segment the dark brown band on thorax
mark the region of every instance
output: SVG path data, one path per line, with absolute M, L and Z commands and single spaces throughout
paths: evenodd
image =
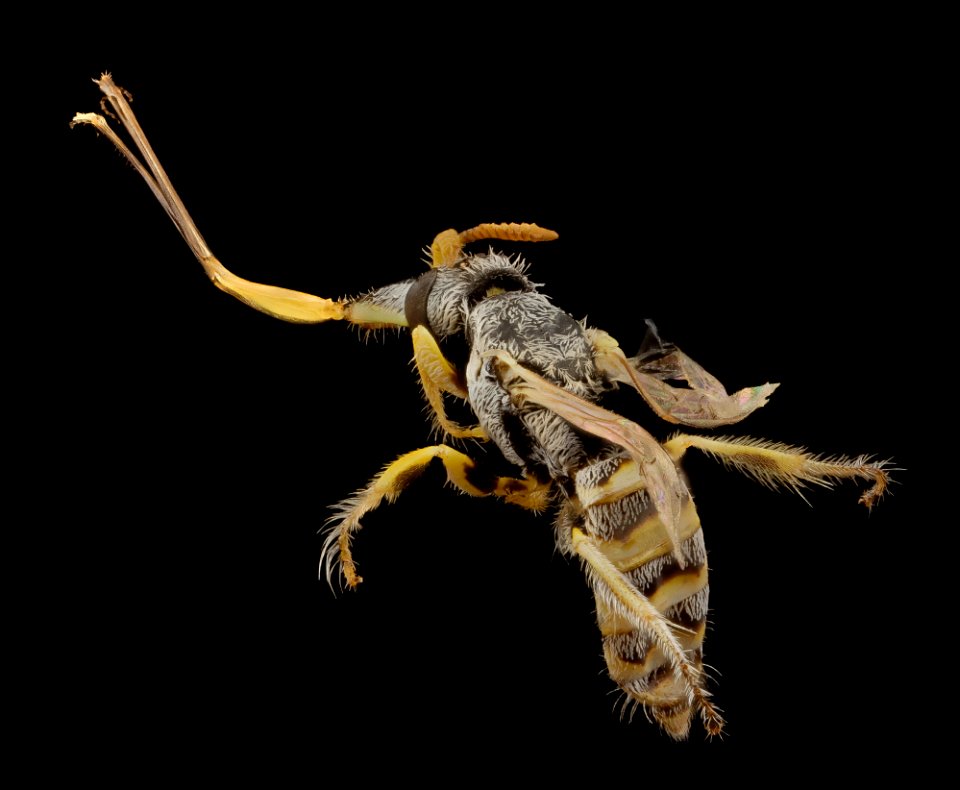
M 406 294 L 404 305 L 404 311 L 407 322 L 411 330 L 417 326 L 423 325 L 433 334 L 433 330 L 430 326 L 427 309 L 428 299 L 437 277 L 437 269 L 432 269 L 421 276 L 411 285 Z

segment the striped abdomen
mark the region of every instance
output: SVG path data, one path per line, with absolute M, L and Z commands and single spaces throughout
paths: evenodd
M 667 620 L 684 628 L 674 632 L 697 673 L 702 669 L 702 645 L 706 624 L 708 593 L 706 554 L 698 514 L 688 493 L 683 500 L 680 523 L 680 562 L 672 553 L 665 529 L 648 498 L 636 463 L 624 454 L 591 463 L 575 474 L 575 525 L 591 536 L 610 561 L 630 579 L 637 591 L 648 599 Z M 594 582 L 597 613 L 609 673 L 628 696 L 628 700 L 643 706 L 673 738 L 686 737 L 693 712 L 689 691 L 649 634 L 641 632 L 607 603 L 608 597 L 597 590 Z

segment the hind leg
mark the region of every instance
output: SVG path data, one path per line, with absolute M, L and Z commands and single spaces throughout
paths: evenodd
M 880 500 L 890 482 L 890 461 L 872 461 L 868 456 L 825 458 L 803 449 L 773 442 L 742 437 L 728 437 L 714 438 L 679 433 L 662 445 L 674 461 L 678 462 L 689 448 L 695 448 L 772 488 L 783 486 L 800 493 L 801 488 L 810 484 L 831 488 L 835 481 L 846 479 L 862 479 L 874 484 L 862 495 L 859 501 L 869 509 Z

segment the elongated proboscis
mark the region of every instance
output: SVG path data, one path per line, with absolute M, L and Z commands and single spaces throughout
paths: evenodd
M 114 83 L 109 73 L 104 73 L 99 80 L 95 80 L 111 109 L 105 111 L 117 117 L 143 158 L 143 162 L 136 156 L 111 127 L 103 116 L 95 113 L 76 113 L 71 125 L 84 124 L 92 125 L 109 139 L 143 178 L 178 229 L 209 277 L 217 287 L 258 310 L 287 321 L 302 323 L 311 323 L 348 318 L 345 303 L 301 292 L 246 280 L 232 273 L 213 255 L 186 209 L 149 143 L 128 102 L 129 94 Z

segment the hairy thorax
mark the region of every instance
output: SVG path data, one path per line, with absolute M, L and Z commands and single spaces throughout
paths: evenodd
M 568 314 L 558 309 L 544 296 L 535 292 L 508 292 L 487 298 L 472 308 L 466 330 L 471 340 L 471 354 L 467 369 L 467 384 L 471 405 L 480 422 L 508 460 L 534 471 L 541 470 L 556 480 L 565 478 L 582 463 L 586 451 L 581 437 L 567 422 L 551 411 L 533 405 L 517 404 L 499 380 L 493 361 L 485 354 L 497 350 L 505 351 L 547 379 L 582 398 L 594 400 L 601 389 L 591 346 L 582 326 Z

